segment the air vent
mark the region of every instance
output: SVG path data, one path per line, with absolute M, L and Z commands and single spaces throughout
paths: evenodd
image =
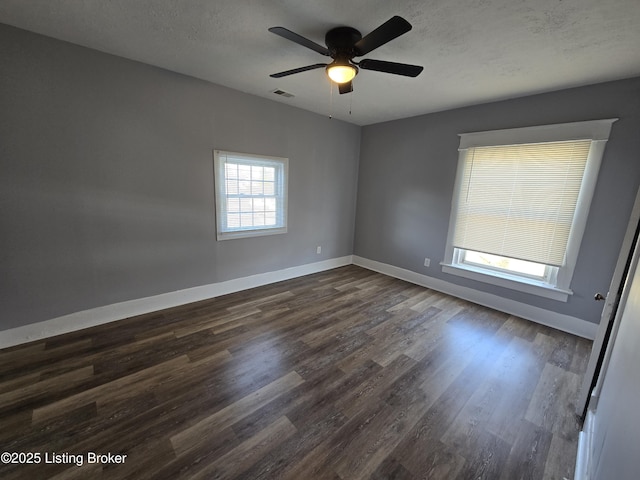
M 294 97 L 294 95 L 288 92 L 278 89 L 277 89 L 272 92 L 272 93 L 286 98 L 290 98 Z

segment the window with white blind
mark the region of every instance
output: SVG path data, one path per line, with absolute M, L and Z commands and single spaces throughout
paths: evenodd
M 449 233 L 443 268 L 445 272 L 563 301 L 571 294 L 570 284 L 604 148 L 614 119 L 465 134 L 460 135 L 459 163 L 453 199 Z
M 222 240 L 244 237 L 285 233 L 287 229 L 287 189 L 288 159 L 284 158 L 262 156 L 215 150 L 214 156 L 217 239 Z

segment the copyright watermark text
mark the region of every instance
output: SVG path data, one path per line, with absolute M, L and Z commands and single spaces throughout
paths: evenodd
M 36 452 L 3 452 L 0 456 L 0 461 L 4 464 L 74 464 L 79 467 L 85 464 L 121 464 L 125 463 L 127 455 L 125 454 L 101 453 L 91 452 L 76 454 L 68 453 L 46 452 L 42 453 Z

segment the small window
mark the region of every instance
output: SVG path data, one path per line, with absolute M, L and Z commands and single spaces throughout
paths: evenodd
M 453 199 L 449 233 L 443 271 L 456 275 L 564 301 L 571 294 L 570 285 L 604 147 L 614 119 L 497 131 L 461 134 L 459 162 Z
M 216 200 L 217 240 L 285 233 L 287 229 L 287 187 L 288 159 L 284 158 L 261 156 L 214 150 Z

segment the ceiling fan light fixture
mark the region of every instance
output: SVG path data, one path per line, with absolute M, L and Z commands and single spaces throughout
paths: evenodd
M 337 84 L 340 95 L 353 92 L 353 78 L 359 73 L 359 69 L 370 70 L 409 77 L 417 77 L 422 71 L 424 67 L 395 62 L 376 60 L 366 58 L 359 61 L 353 61 L 354 57 L 362 57 L 402 35 L 410 31 L 412 27 L 408 21 L 398 16 L 393 17 L 363 37 L 361 33 L 354 28 L 346 26 L 335 27 L 325 33 L 325 47 L 283 27 L 278 26 L 269 28 L 270 32 L 334 60 L 330 63 L 319 63 L 271 74 L 271 78 L 279 78 L 321 68 L 325 68 L 327 75 L 333 83 Z
M 336 60 L 327 66 L 326 70 L 327 74 L 332 81 L 338 84 L 341 84 L 349 82 L 355 77 L 358 72 L 357 67 L 348 63 L 338 63 Z

